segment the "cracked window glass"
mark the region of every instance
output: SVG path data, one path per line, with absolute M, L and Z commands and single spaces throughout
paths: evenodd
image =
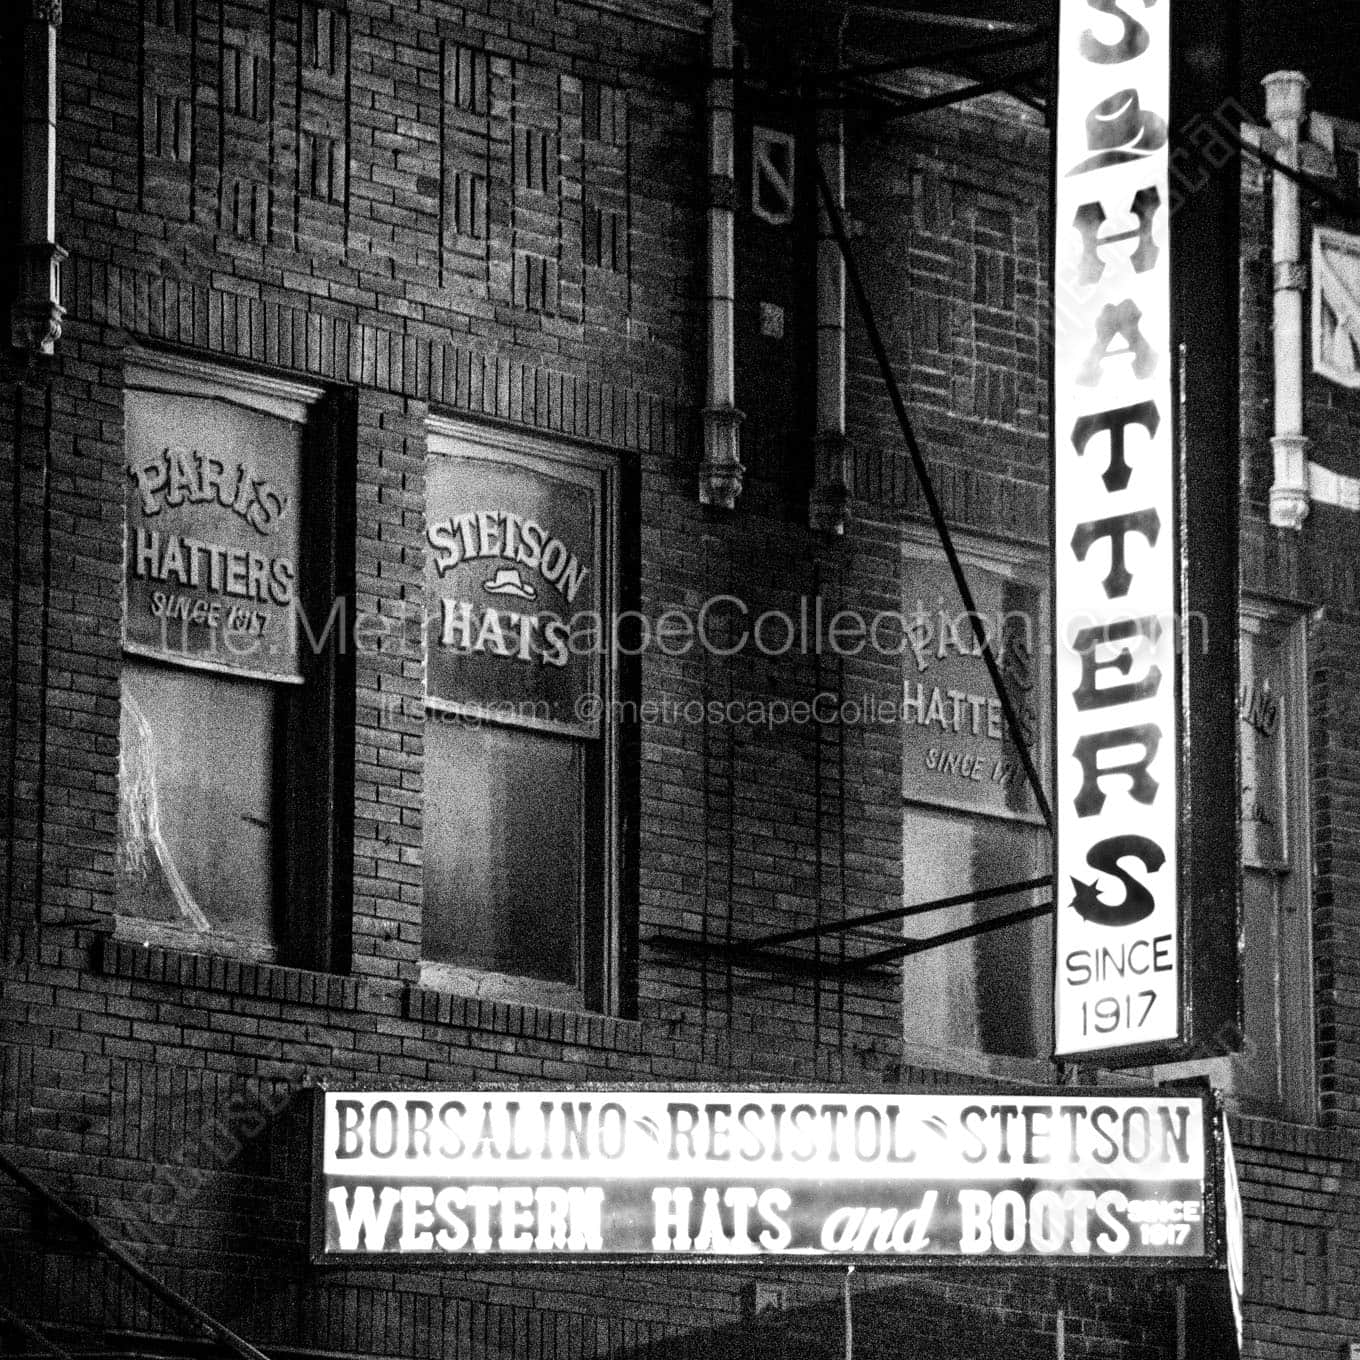
M 266 948 L 274 945 L 275 800 L 273 787 L 276 699 L 272 685 L 196 671 L 154 665 L 126 658 L 123 671 L 118 859 L 118 909 L 123 916 Z

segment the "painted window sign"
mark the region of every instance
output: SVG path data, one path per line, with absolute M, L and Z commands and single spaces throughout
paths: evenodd
M 432 460 L 427 474 L 426 613 L 427 701 L 430 705 L 549 729 L 592 733 L 598 729 L 597 696 L 604 627 L 600 614 L 600 494 L 598 474 L 550 471 L 530 463 L 462 455 Z
M 1016 1259 L 1104 1263 L 1135 1260 L 1203 1267 L 1213 1256 L 1206 1105 L 1202 1097 L 1026 1094 L 1022 1096 L 593 1090 L 589 1091 L 320 1093 L 318 1161 L 314 1177 L 314 1251 L 318 1259 L 340 1262 L 400 1255 L 434 1260 L 487 1255 L 568 1258 L 722 1259 L 779 1256 L 834 1262 L 848 1258 L 956 1262 Z
M 961 611 L 949 572 L 942 564 L 910 561 L 904 577 L 903 617 L 907 620 L 902 727 L 904 743 L 903 793 L 906 800 L 1042 823 L 970 621 Z M 1040 594 L 1034 585 L 973 565 L 968 573 L 986 636 L 996 655 L 1032 756 L 1039 762 L 1047 707 L 1047 688 L 1042 651 Z
M 1287 859 L 1285 776 L 1284 670 L 1285 660 L 1281 639 L 1266 627 L 1254 626 L 1244 633 L 1238 703 L 1242 783 L 1243 862 L 1253 867 L 1283 867 Z
M 1149 6 L 1108 0 L 1064 0 L 1060 13 L 1054 285 L 1055 726 L 1057 804 L 1055 1046 L 1065 1056 L 1172 1041 L 1182 1036 L 1180 929 L 1177 896 L 1177 709 L 1176 472 L 1173 434 L 1167 124 L 1172 0 Z
M 126 411 L 127 456 L 124 645 L 129 652 L 190 666 L 287 681 L 298 680 L 301 425 L 224 400 L 163 392 L 128 391 Z

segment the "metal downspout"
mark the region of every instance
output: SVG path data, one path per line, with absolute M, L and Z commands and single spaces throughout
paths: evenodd
M 60 266 L 67 253 L 55 242 L 56 192 L 57 31 L 61 23 L 61 0 L 28 0 L 23 32 L 22 67 L 23 71 L 20 202 L 20 280 L 11 314 L 11 336 L 14 346 L 30 353 L 51 356 L 61 335 L 64 310 L 60 303 Z
M 708 239 L 707 318 L 708 322 L 706 404 L 703 410 L 703 452 L 699 483 L 700 503 L 732 511 L 742 490 L 744 469 L 740 459 L 739 436 L 742 414 L 735 406 L 735 169 L 733 0 L 713 0 L 710 34 L 708 109 Z
M 1274 432 L 1271 442 L 1274 458 L 1274 478 L 1269 495 L 1269 517 L 1272 525 L 1298 530 L 1310 512 L 1308 454 L 1309 442 L 1303 426 L 1303 366 L 1304 358 L 1303 297 L 1307 273 L 1301 255 L 1300 187 L 1292 177 L 1276 172 L 1272 177 L 1273 229 L 1273 274 Z M 1280 71 L 1265 77 L 1267 117 L 1277 140 L 1276 157 L 1285 165 L 1297 170 L 1308 80 L 1298 71 Z

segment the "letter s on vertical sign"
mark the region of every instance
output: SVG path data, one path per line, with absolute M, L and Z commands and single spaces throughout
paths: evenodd
M 1150 39 L 1146 28 L 1120 8 L 1119 0 L 1086 0 L 1091 9 L 1118 18 L 1124 30 L 1118 42 L 1111 44 L 1102 42 L 1090 28 L 1081 35 L 1080 55 L 1089 62 L 1103 65 L 1123 63 L 1132 60 L 1147 50 Z M 1156 0 L 1144 0 L 1145 7 L 1149 7 Z

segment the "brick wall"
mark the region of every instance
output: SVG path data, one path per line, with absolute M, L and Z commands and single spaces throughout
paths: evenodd
M 392 6 L 68 0 L 61 39 L 61 240 L 69 250 L 66 333 L 50 365 L 7 358 L 0 383 L 0 510 L 13 536 L 2 558 L 6 805 L 0 1140 L 186 1292 L 264 1345 L 398 1356 L 688 1354 L 756 1345 L 839 1353 L 840 1277 L 793 1269 L 764 1272 L 793 1310 L 745 1322 L 750 1271 L 311 1270 L 304 1263 L 311 1150 L 305 1087 L 691 1081 L 936 1086 L 952 1078 L 904 1064 L 897 982 L 813 983 L 672 957 L 649 940 L 682 929 L 718 942 L 894 905 L 901 900 L 900 742 L 891 725 L 668 722 L 629 731 L 636 870 L 623 904 L 636 983 L 622 1018 L 444 996 L 420 987 L 422 679 L 404 632 L 422 593 L 425 417 L 442 411 L 588 441 L 616 453 L 636 501 L 634 602 L 650 617 L 733 593 L 750 611 L 898 607 L 900 514 L 920 511 L 862 336 L 851 331 L 855 527 L 842 544 L 812 538 L 774 435 L 761 436 L 752 485 L 731 520 L 700 510 L 694 492 L 695 411 L 701 393 L 703 189 L 699 24 L 689 4 Z M 353 855 L 333 974 L 110 941 L 116 830 L 123 505 L 122 362 L 129 344 L 168 346 L 220 362 L 309 377 L 344 397 L 353 483 L 354 608 L 391 626 L 353 659 Z M 851 202 L 867 276 L 952 522 L 1041 544 L 1046 502 L 1043 143 L 1036 124 L 983 100 L 972 114 L 938 114 L 853 151 Z M 1293 1141 L 1263 1120 L 1241 1126 L 1251 1245 L 1252 1354 L 1333 1350 L 1355 1320 L 1349 1142 L 1359 1090 L 1349 1054 L 1360 969 L 1347 953 L 1354 882 L 1354 578 L 1342 575 L 1350 524 L 1319 517 L 1307 550 L 1252 529 L 1249 580 L 1287 580 L 1290 597 L 1328 606 L 1314 628 L 1315 806 L 1321 1081 L 1329 1129 Z M 963 1355 L 1003 1330 L 1022 1354 L 1050 1354 L 1059 1307 L 1070 1354 L 1174 1354 L 1170 1282 L 976 1271 L 922 1279 L 855 1277 L 862 1343 Z M 648 651 L 637 666 L 637 692 L 682 703 L 896 698 L 901 678 L 888 658 L 809 652 L 769 658 L 748 647 L 729 658 Z M 103 1287 L 88 1256 L 49 1240 L 54 1265 L 29 1287 L 94 1326 Z M 1247 363 L 1264 363 L 1258 270 Z

